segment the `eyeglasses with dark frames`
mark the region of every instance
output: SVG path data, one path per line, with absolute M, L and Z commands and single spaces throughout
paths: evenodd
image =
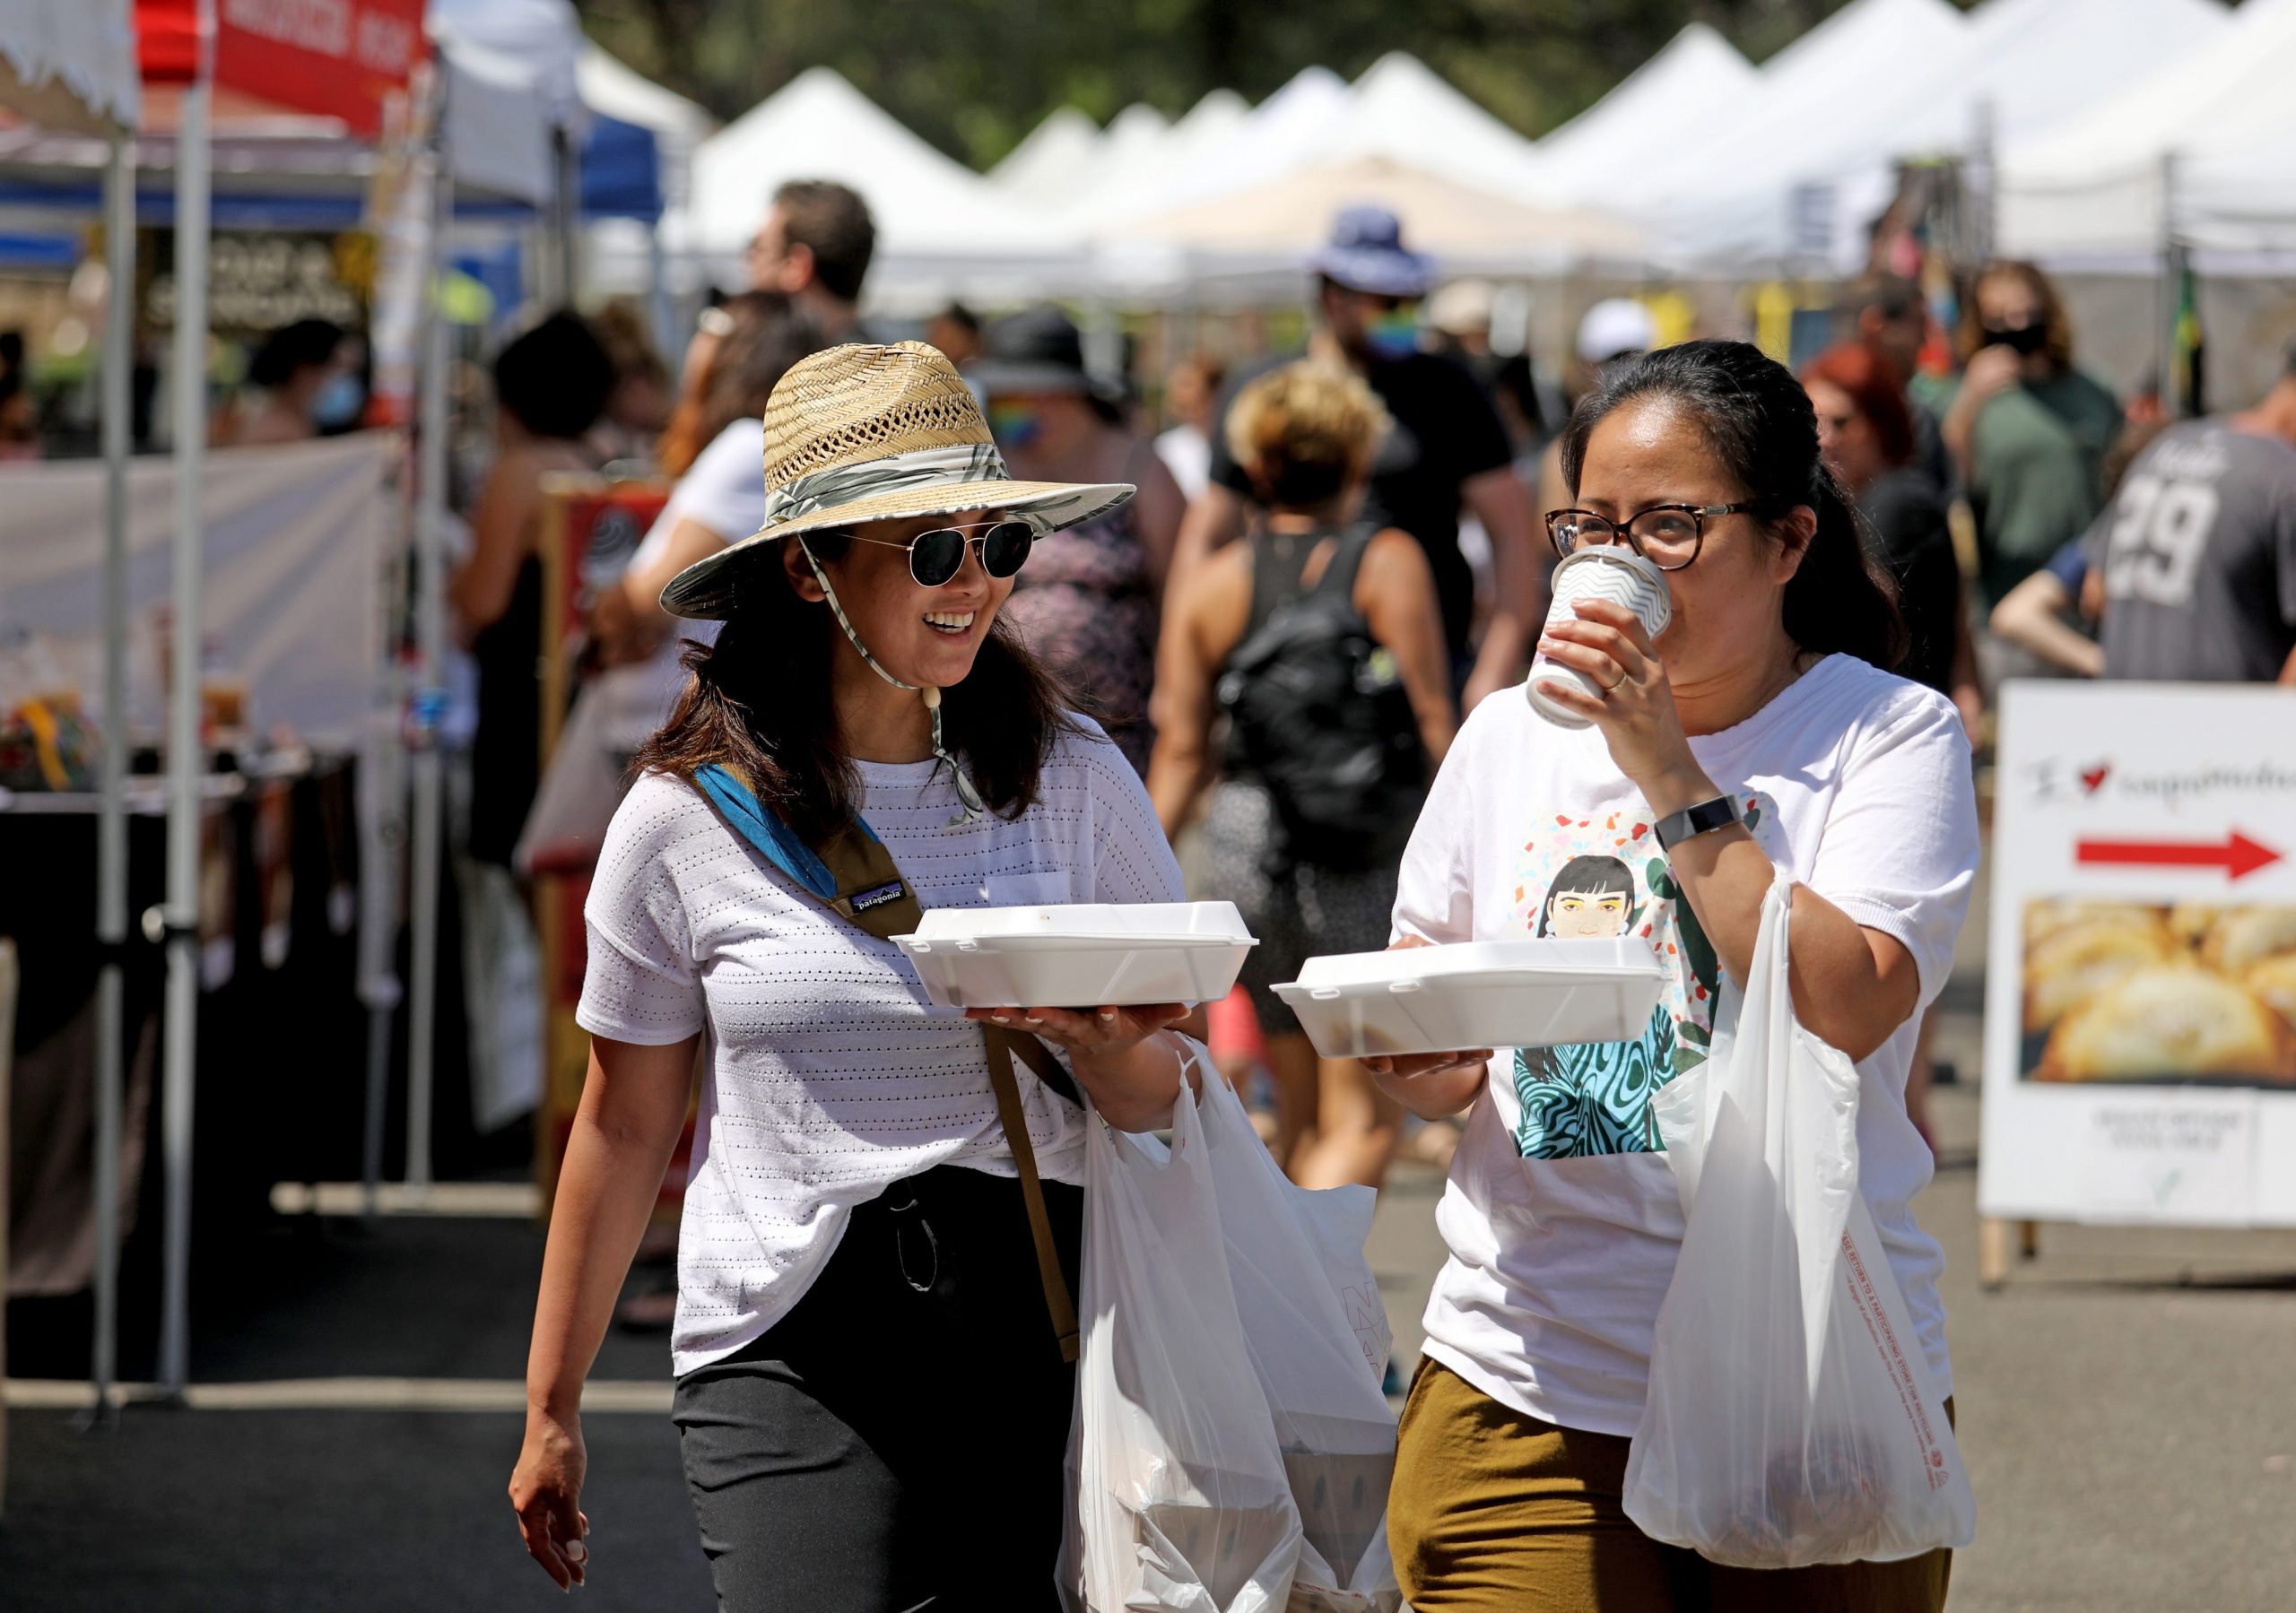
M 1749 501 L 1700 506 L 1685 503 L 1659 504 L 1636 512 L 1622 524 L 1587 510 L 1571 508 L 1549 511 L 1544 518 L 1550 539 L 1560 554 L 1567 556 L 1582 547 L 1603 547 L 1622 539 L 1633 551 L 1666 571 L 1689 568 L 1701 550 L 1706 521 L 1735 514 L 1752 512 L 1758 506 Z
M 907 540 L 869 538 L 848 532 L 854 541 L 908 550 L 912 577 L 923 587 L 939 587 L 952 581 L 962 568 L 967 546 L 978 545 L 984 570 L 993 578 L 1013 577 L 1030 557 L 1037 530 L 1027 521 L 1007 519 L 959 525 L 928 530 Z

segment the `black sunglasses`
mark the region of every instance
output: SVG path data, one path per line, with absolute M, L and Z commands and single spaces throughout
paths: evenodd
M 952 581 L 962 568 L 968 543 L 979 546 L 982 567 L 990 577 L 1001 579 L 1014 576 L 1029 558 L 1036 534 L 1034 527 L 1025 521 L 1005 520 L 928 530 L 905 541 L 867 538 L 854 533 L 855 541 L 908 550 L 911 577 L 923 587 L 939 587 Z

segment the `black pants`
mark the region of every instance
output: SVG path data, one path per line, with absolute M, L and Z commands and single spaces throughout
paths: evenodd
M 674 1402 L 683 1459 L 722 1613 L 953 1613 L 978 1609 L 1015 1613 L 1057 1608 L 1054 1573 L 1065 1511 L 1063 1466 L 1074 1393 L 1074 1368 L 1059 1359 L 1018 1182 L 946 1166 L 900 1183 L 857 1211 L 828 1265 L 793 1311 L 752 1346 L 678 1379 Z M 1073 1295 L 1081 1243 L 1082 1191 L 1048 1181 L 1043 1186 Z

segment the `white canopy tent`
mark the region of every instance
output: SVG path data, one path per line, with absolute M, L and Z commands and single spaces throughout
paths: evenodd
M 1124 108 L 1109 123 L 1102 135 L 1092 169 L 1086 177 L 1087 185 L 1100 186 L 1106 175 L 1116 173 L 1154 160 L 1158 153 L 1169 151 L 1174 126 L 1156 108 L 1137 102 Z
M 669 299 L 668 254 L 678 245 L 668 235 L 671 217 L 682 218 L 691 195 L 694 151 L 718 126 L 707 109 L 647 79 L 595 45 L 586 44 L 577 65 L 577 82 L 582 103 L 590 112 L 648 130 L 655 137 L 663 203 L 670 216 L 650 221 L 629 218 L 596 219 L 588 224 L 587 237 L 590 257 L 585 283 L 592 290 L 643 293 L 652 300 L 655 341 L 666 352 L 674 350 L 677 335 Z
M 2221 36 L 2232 18 L 2220 0 L 1988 0 L 1970 14 L 1969 36 L 1960 55 L 1893 95 L 1878 98 L 1869 125 L 1880 133 L 1883 155 L 1911 156 L 1968 149 L 1978 108 L 1984 107 L 1996 142 L 2022 138 L 2118 94 L 2185 53 Z
M 1535 146 L 1408 53 L 1390 52 L 1356 80 L 1318 162 L 1381 160 L 1422 169 L 1499 195 L 1530 201 L 1549 200 L 1552 189 L 1543 179 L 1543 160 Z
M 920 312 L 940 299 L 960 295 L 991 302 L 1025 299 L 1074 270 L 1079 256 L 1065 225 L 1018 206 L 1004 191 L 917 137 L 829 68 L 810 69 L 696 148 L 691 197 L 680 220 L 679 235 L 699 271 L 739 282 L 741 252 L 752 238 L 778 185 L 794 178 L 828 178 L 852 186 L 868 203 L 878 230 L 877 252 L 870 280 L 870 303 Z
M 1369 201 L 1388 205 L 1403 219 L 1407 243 L 1440 258 L 1448 271 L 1548 275 L 1587 261 L 1639 262 L 1645 238 L 1634 226 L 1588 207 L 1551 201 L 1536 148 L 1414 58 L 1392 52 L 1349 87 L 1320 67 L 1305 70 L 1219 141 L 1177 161 L 1161 186 L 1104 189 L 1105 206 L 1090 216 L 1099 279 L 1135 297 L 1187 297 L 1191 282 L 1208 278 L 1224 282 L 1214 295 L 1233 294 L 1275 273 L 1295 277 L 1344 207 Z
M 1177 187 L 1182 176 L 1198 172 L 1214 153 L 1225 146 L 1251 114 L 1248 105 L 1231 90 L 1213 90 L 1153 142 L 1126 142 L 1121 150 L 1110 148 L 1066 214 L 1068 224 L 1082 234 L 1137 214 L 1143 199 L 1164 195 Z
M 134 130 L 142 114 L 142 92 L 132 0 L 88 0 L 65 7 L 38 0 L 0 0 L 0 107 L 42 126 L 103 134 L 108 142 L 104 194 L 106 311 L 101 352 L 100 436 L 106 473 L 102 621 L 103 638 L 96 929 L 106 955 L 98 979 L 94 1159 L 94 1302 L 90 1367 L 96 1418 L 109 1418 L 117 1368 L 120 1173 L 124 1125 L 125 1000 L 121 952 L 128 940 L 126 824 L 127 516 L 133 306 L 135 269 Z
M 1403 221 L 1405 241 L 1435 257 L 1445 272 L 1509 276 L 1552 274 L 1591 261 L 1633 263 L 1643 254 L 1643 235 L 1631 225 L 1578 209 L 1546 209 L 1385 157 L 1358 157 L 1285 174 L 1273 181 L 1145 219 L 1110 234 L 1106 244 L 1111 250 L 1135 249 L 1129 263 L 1144 276 L 1149 264 L 1161 267 L 1168 281 L 1161 288 L 1135 285 L 1135 291 L 1210 291 L 1212 300 L 1265 291 L 1271 280 L 1296 287 L 1304 264 L 1326 238 L 1334 216 L 1349 205 L 1371 203 L 1387 206 Z
M 572 245 L 578 210 L 576 151 L 587 117 L 577 85 L 584 38 L 570 0 L 426 0 L 426 29 L 448 63 L 448 111 L 444 120 L 448 160 L 457 172 L 540 206 L 557 251 L 542 258 L 541 299 L 545 305 L 572 301 L 578 279 Z
M 2215 272 L 2286 269 L 2296 245 L 2296 0 L 2248 0 L 2216 35 L 2111 98 L 2003 148 L 1997 185 L 1996 232 L 2002 249 L 2068 268 L 2148 273 L 2170 238 L 2195 247 L 2201 266 Z
M 1346 82 L 1326 67 L 1311 66 L 1301 70 L 1271 96 L 1240 117 L 1216 140 L 1204 141 L 1180 161 L 1177 152 L 1167 153 L 1154 185 L 1117 195 L 1104 179 L 1097 204 L 1086 215 L 1094 227 L 1149 216 L 1257 186 L 1318 160 L 1344 118 L 1351 94 Z
M 1587 109 L 1546 135 L 1537 145 L 1543 180 L 1554 194 L 1578 201 L 1619 204 L 1683 143 L 1700 139 L 1725 109 L 1749 104 L 1755 99 L 1756 70 L 1718 32 L 1702 22 L 1686 26 L 1662 49 Z
M 987 173 L 989 178 L 1019 204 L 1053 212 L 1073 201 L 1084 188 L 1103 153 L 1103 132 L 1091 117 L 1074 107 L 1061 106 L 1045 118 Z
M 1393 52 L 1379 59 L 1352 85 L 1321 66 L 1305 69 L 1235 125 L 1228 136 L 1168 164 L 1162 184 L 1125 197 L 1122 217 L 1105 208 L 1091 221 L 1115 234 L 1132 235 L 1130 221 L 1248 192 L 1296 173 L 1361 160 L 1388 162 L 1501 195 L 1537 201 L 1544 195 L 1536 147 L 1407 53 Z
M 1944 0 L 1854 0 L 1761 66 L 1742 116 L 1687 129 L 1668 171 L 1652 173 L 1634 213 L 1651 224 L 1664 251 L 1684 263 L 1771 263 L 1786 256 L 1831 254 L 1833 207 L 1815 218 L 1796 218 L 1794 182 L 1841 132 L 1860 130 L 1874 96 L 1877 74 L 1905 82 L 1926 79 L 1941 63 L 1959 60 L 1970 24 Z
M 1831 235 L 1835 264 L 1848 268 L 1865 261 L 1865 226 L 1897 190 L 1896 160 L 1952 154 L 1988 160 L 1999 146 L 2116 95 L 2161 65 L 2218 36 L 2231 18 L 2217 0 L 1989 0 L 1972 14 L 1960 48 L 1919 74 L 1899 79 L 1893 93 L 1873 98 L 1855 120 L 1836 126 L 1780 183 L 1800 186 L 1805 229 Z

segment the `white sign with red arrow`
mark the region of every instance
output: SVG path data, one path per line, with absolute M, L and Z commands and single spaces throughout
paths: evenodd
M 1980 1211 L 1989 1218 L 2245 1226 L 2296 1224 L 2296 692 L 2265 687 L 2015 681 L 2005 689 L 1991 846 Z

